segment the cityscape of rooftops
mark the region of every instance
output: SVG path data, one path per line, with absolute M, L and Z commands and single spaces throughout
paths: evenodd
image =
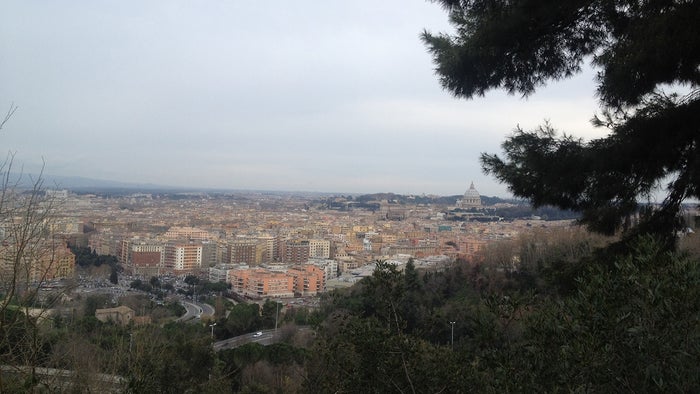
M 415 393 L 700 392 L 700 279 L 699 205 L 700 175 L 699 1 L 619 1 L 592 2 L 405 0 L 322 2 L 305 0 L 268 2 L 159 0 L 65 1 L 8 0 L 0 9 L 0 141 L 7 152 L 0 164 L 0 393 Z

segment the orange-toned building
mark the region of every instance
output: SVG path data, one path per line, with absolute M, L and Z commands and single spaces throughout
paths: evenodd
M 483 240 L 475 239 L 465 239 L 461 240 L 457 243 L 460 253 L 461 254 L 468 257 L 472 257 L 484 249 L 487 244 L 487 242 Z
M 288 269 L 287 274 L 293 278 L 294 288 L 294 292 L 303 296 L 311 296 L 316 295 L 325 291 L 324 270 L 314 265 L 303 265 Z
M 54 279 L 72 277 L 75 271 L 75 256 L 68 247 L 67 245 L 63 244 L 52 248 L 47 246 L 44 253 L 31 263 L 31 280 L 36 281 L 52 280 Z
M 274 272 L 261 269 L 245 269 L 243 270 L 233 270 L 231 273 L 231 281 L 234 292 L 247 296 L 256 298 L 273 297 L 294 297 L 294 278 L 282 272 Z
M 65 243 L 54 244 L 50 242 L 42 242 L 34 248 L 26 249 L 18 262 L 16 249 L 11 245 L 3 244 L 0 248 L 0 285 L 4 286 L 12 284 L 7 281 L 17 280 L 31 282 L 40 282 L 62 278 L 73 277 L 75 270 L 75 257 Z
M 320 267 L 313 265 L 300 265 L 283 272 L 270 271 L 263 269 L 252 269 L 230 270 L 230 281 L 233 291 L 239 294 L 255 298 L 274 297 L 282 298 L 287 297 L 292 297 L 296 295 L 307 296 L 311 296 L 316 295 L 325 291 L 325 271 Z

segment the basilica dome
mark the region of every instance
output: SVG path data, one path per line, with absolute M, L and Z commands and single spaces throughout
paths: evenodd
M 473 181 L 468 190 L 464 194 L 462 199 L 457 202 L 457 206 L 461 208 L 481 207 L 481 199 L 479 193 L 474 186 Z

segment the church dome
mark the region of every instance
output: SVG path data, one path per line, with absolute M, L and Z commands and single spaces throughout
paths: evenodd
M 479 193 L 474 186 L 473 181 L 468 190 L 464 194 L 463 199 L 459 201 L 459 206 L 464 208 L 473 207 L 481 207 L 481 199 Z

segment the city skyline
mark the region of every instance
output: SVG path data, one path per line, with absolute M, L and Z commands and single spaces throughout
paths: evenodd
M 530 131 L 548 119 L 557 129 L 587 139 L 603 136 L 604 130 L 593 128 L 588 121 L 597 111 L 593 85 L 594 72 L 589 69 L 571 80 L 553 83 L 526 100 L 495 91 L 473 101 L 457 100 L 440 88 L 431 58 L 418 36 L 425 29 L 434 32 L 449 32 L 448 16 L 439 5 L 421 0 L 330 4 L 308 2 L 251 4 L 211 2 L 196 5 L 185 2 L 67 2 L 52 4 L 33 1 L 10 1 L 0 19 L 0 81 L 0 112 L 14 104 L 19 107 L 3 130 L 0 143 L 15 154 L 16 163 L 27 172 L 36 172 L 44 162 L 46 174 L 178 187 L 218 189 L 461 195 L 473 180 L 481 194 L 507 197 L 506 188 L 480 171 L 479 154 L 500 152 L 500 143 L 518 126 Z

